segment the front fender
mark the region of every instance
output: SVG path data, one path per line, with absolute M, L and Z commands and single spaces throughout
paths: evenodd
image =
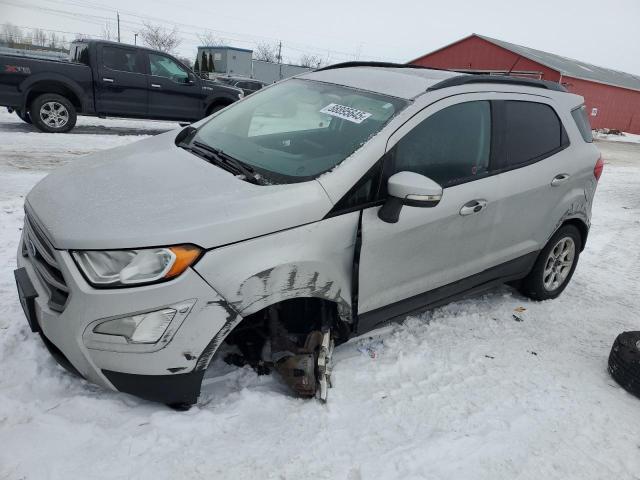
M 350 318 L 353 256 L 358 218 L 358 211 L 306 225 L 222 247 L 209 251 L 195 267 L 199 274 L 215 289 L 220 292 L 229 304 L 243 317 L 285 300 L 304 297 L 322 298 L 336 303 L 341 316 Z

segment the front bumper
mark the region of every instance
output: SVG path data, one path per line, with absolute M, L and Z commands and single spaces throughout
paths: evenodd
M 37 272 L 33 258 L 24 254 L 22 240 L 18 253 L 18 269 L 24 269 L 37 295 L 32 302 L 33 314 L 46 346 L 59 363 L 91 382 L 113 390 L 128 392 L 143 398 L 169 404 L 195 403 L 199 394 L 202 377 L 218 341 L 219 333 L 240 318 L 219 294 L 194 271 L 190 269 L 174 280 L 161 284 L 121 289 L 95 289 L 85 281 L 68 252 L 52 249 L 58 267 L 70 292 L 61 312 L 51 308 L 50 289 Z M 92 329 L 97 320 L 157 309 L 185 301 L 194 302 L 187 316 L 177 325 L 172 324 L 157 344 L 96 344 Z

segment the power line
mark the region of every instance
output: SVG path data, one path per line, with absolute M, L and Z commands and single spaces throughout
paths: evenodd
M 143 27 L 145 22 L 152 20 L 164 24 L 185 27 L 190 30 L 177 30 L 177 33 L 198 38 L 199 34 L 191 31 L 192 28 L 199 32 L 208 31 L 221 36 L 226 40 L 247 45 L 257 46 L 260 40 L 267 40 L 273 43 L 279 41 L 274 38 L 220 30 L 198 25 L 176 22 L 172 22 L 156 17 L 129 10 L 120 10 L 133 18 L 143 19 L 143 22 L 122 19 L 121 22 L 138 27 Z M 89 24 L 102 25 L 106 22 L 113 22 L 113 17 L 107 17 L 94 14 L 86 14 L 33 5 L 22 2 L 18 4 L 7 0 L 2 0 L 0 2 L 20 8 L 42 11 L 72 19 L 81 19 L 86 23 L 90 17 Z M 351 59 L 358 55 L 357 54 L 314 46 L 301 44 L 294 42 L 286 42 L 286 49 L 301 53 L 314 53 L 322 55 L 335 56 Z M 58 4 L 65 4 L 83 8 L 89 8 L 116 13 L 114 9 L 91 2 L 80 3 L 72 0 L 46 0 Z M 365 55 L 372 59 L 383 59 L 380 57 Z M 244 38 L 254 38 L 248 41 Z M 135 30 L 130 30 L 135 34 Z

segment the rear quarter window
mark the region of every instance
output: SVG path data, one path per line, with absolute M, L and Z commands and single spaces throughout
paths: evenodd
M 573 118 L 582 136 L 585 141 L 590 143 L 593 141 L 592 130 L 588 118 L 585 105 L 583 105 L 571 111 L 571 113 Z
M 504 101 L 505 127 L 505 148 L 507 168 L 540 160 L 556 153 L 569 144 L 566 132 L 558 116 L 551 106 L 542 103 L 523 101 Z

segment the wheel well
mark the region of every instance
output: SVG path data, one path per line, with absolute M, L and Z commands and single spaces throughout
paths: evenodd
M 579 219 L 575 218 L 564 221 L 561 226 L 572 225 L 577 228 L 580 233 L 581 237 L 581 251 L 584 250 L 588 235 L 589 229 L 585 223 L 585 222 Z
M 58 94 L 68 99 L 74 106 L 79 113 L 82 108 L 82 103 L 75 93 L 68 87 L 61 83 L 55 82 L 43 82 L 41 83 L 37 83 L 30 88 L 26 100 L 26 107 L 29 108 L 34 99 L 41 94 L 50 93 Z
M 207 116 L 211 114 L 213 110 L 217 107 L 225 107 L 233 103 L 231 100 L 227 99 L 218 99 L 210 104 L 207 108 L 206 113 Z

